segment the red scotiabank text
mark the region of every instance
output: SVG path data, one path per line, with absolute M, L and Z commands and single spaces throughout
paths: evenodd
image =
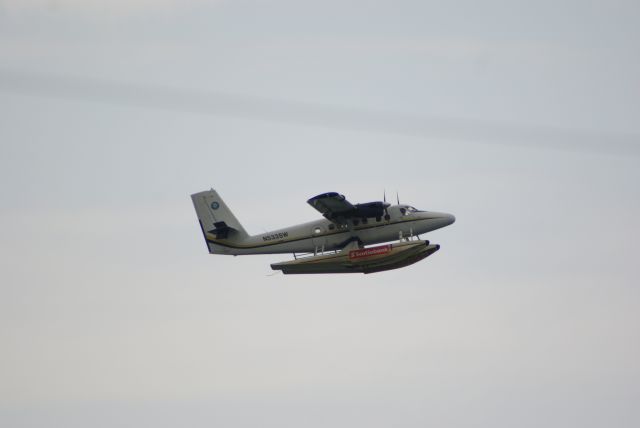
M 386 254 L 391 251 L 391 244 L 382 246 L 367 248 L 357 250 L 353 250 L 349 252 L 349 259 L 354 259 L 372 256 Z

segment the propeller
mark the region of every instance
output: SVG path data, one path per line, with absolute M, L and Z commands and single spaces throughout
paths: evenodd
M 383 190 L 383 204 L 385 216 L 384 215 L 385 220 L 389 220 L 390 218 L 390 216 L 387 209 L 389 205 L 386 201 L 386 190 L 387 189 Z
M 396 193 L 397 201 L 398 206 L 400 204 L 398 190 Z

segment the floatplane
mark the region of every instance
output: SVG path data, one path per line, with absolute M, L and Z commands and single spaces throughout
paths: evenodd
M 322 214 L 322 219 L 292 226 L 257 235 L 249 235 L 217 192 L 212 189 L 191 195 L 192 200 L 209 253 L 228 255 L 278 254 L 293 253 L 294 260 L 271 264 L 271 269 L 289 274 L 350 273 L 371 273 L 399 268 L 418 262 L 439 250 L 440 246 L 421 239 L 420 235 L 452 224 L 456 220 L 452 214 L 420 210 L 408 205 L 398 203 L 394 206 L 386 202 L 386 194 L 382 201 L 352 204 L 341 194 L 334 192 L 324 193 L 311 198 L 306 202 Z

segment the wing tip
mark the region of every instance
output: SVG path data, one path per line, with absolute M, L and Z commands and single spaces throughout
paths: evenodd
M 345 196 L 336 192 L 327 192 L 315 196 L 311 198 L 306 201 L 310 204 L 312 204 L 316 201 L 323 199 L 329 198 L 333 198 L 337 197 L 341 200 L 346 200 Z

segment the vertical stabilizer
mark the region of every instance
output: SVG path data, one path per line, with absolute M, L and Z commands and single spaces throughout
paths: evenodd
M 241 241 L 248 237 L 248 234 L 220 196 L 215 190 L 212 189 L 191 195 L 192 200 L 204 235 L 205 232 L 213 235 L 218 239 L 226 239 L 230 241 Z M 211 245 L 207 243 L 210 253 L 211 251 Z

